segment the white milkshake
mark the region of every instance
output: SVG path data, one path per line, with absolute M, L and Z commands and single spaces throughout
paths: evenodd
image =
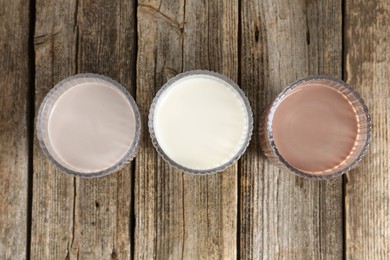
M 162 151 L 164 157 L 168 157 L 178 167 L 188 171 L 203 172 L 213 172 L 217 169 L 223 170 L 223 165 L 232 164 L 240 156 L 247 145 L 252 131 L 252 117 L 248 101 L 239 88 L 230 80 L 219 74 L 195 71 L 186 76 L 181 75 L 170 82 L 162 91 L 154 102 L 151 113 L 152 136 Z

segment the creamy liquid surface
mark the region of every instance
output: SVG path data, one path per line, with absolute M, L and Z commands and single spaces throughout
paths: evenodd
M 281 101 L 275 112 L 272 124 L 273 133 L 275 144 L 281 156 L 292 166 L 304 172 L 313 173 L 319 173 L 336 167 L 346 160 L 354 147 L 357 136 L 357 126 L 358 124 L 356 114 L 352 106 L 343 94 L 331 87 L 317 83 L 307 83 L 297 87 Z
M 107 82 L 103 81 L 101 82 L 90 82 L 80 83 L 72 87 L 62 94 L 55 103 L 50 114 L 48 124 L 49 138 L 52 146 L 55 152 L 64 166 L 74 170 L 86 173 L 100 171 L 108 168 L 119 162 L 129 150 L 135 135 L 135 117 L 134 112 L 130 103 L 122 92 L 114 86 Z
M 154 128 L 157 141 L 164 152 L 175 162 L 190 169 L 205 170 L 216 168 L 230 161 L 240 150 L 244 144 L 248 129 L 248 113 L 243 100 L 237 91 L 225 81 L 215 77 L 204 75 L 196 75 L 183 78 L 173 83 L 160 97 L 156 105 L 154 117 Z

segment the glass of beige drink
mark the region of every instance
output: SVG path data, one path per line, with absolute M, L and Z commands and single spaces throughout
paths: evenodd
M 371 139 L 371 119 L 367 108 L 359 94 L 346 83 L 340 80 L 325 76 L 312 76 L 297 81 L 285 88 L 276 98 L 265 111 L 261 121 L 260 132 L 262 149 L 267 157 L 280 168 L 304 177 L 320 179 L 325 179 L 337 176 L 347 172 L 356 166 L 366 152 Z
M 37 120 L 37 136 L 41 147 L 45 155 L 59 168 L 65 172 L 74 176 L 88 178 L 104 176 L 122 168 L 135 156 L 141 133 L 141 122 L 138 108 L 134 100 L 127 90 L 117 82 L 107 77 L 94 74 L 78 74 L 60 82 L 47 94 L 40 107 Z

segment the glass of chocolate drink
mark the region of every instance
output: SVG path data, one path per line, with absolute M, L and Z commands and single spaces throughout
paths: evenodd
M 282 169 L 304 177 L 320 179 L 326 179 L 337 176 L 347 172 L 356 166 L 366 152 L 371 139 L 371 119 L 367 108 L 359 94 L 346 83 L 340 80 L 326 76 L 313 76 L 299 80 L 288 86 L 281 92 L 269 106 L 264 113 L 261 121 L 260 132 L 262 149 L 267 157 L 274 163 Z

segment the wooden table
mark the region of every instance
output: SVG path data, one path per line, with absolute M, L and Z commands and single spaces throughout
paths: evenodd
M 64 0 L 0 1 L 0 259 L 306 259 L 390 259 L 390 153 L 390 0 L 341 0 L 262 0 L 257 1 L 219 0 L 211 1 L 189 0 L 148 1 Z M 195 176 L 183 173 L 167 165 L 157 154 L 151 143 L 146 123 L 149 106 L 156 91 L 172 76 L 191 69 L 206 69 L 220 72 L 235 80 L 248 95 L 254 112 L 256 126 L 262 110 L 282 88 L 294 80 L 312 74 L 326 74 L 345 79 L 359 91 L 369 107 L 373 121 L 373 141 L 368 153 L 358 168 L 343 177 L 327 181 L 311 181 L 281 172 L 262 155 L 256 128 L 249 149 L 238 163 L 223 173 L 207 176 Z M 100 73 L 111 77 L 123 84 L 136 97 L 143 119 L 143 137 L 138 155 L 133 163 L 120 172 L 101 178 L 87 180 L 70 177 L 54 168 L 43 155 L 37 142 L 34 127 L 37 110 L 43 98 L 56 83 L 66 77 L 83 72 Z

